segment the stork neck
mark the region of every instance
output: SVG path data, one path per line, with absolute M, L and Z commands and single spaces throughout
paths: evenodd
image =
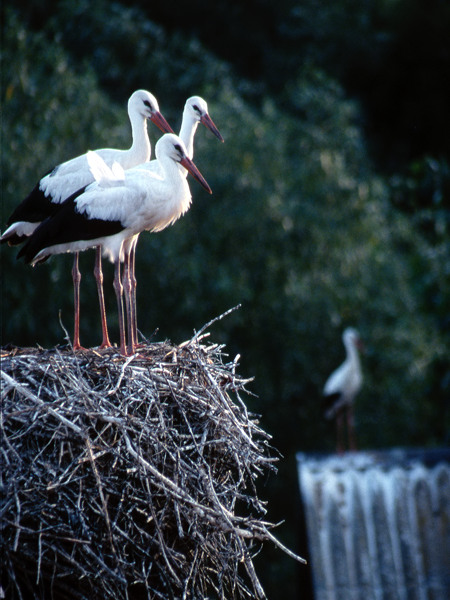
M 165 184 L 174 189 L 181 185 L 185 182 L 187 176 L 187 172 L 184 168 L 171 158 L 164 155 L 158 158 L 158 159 L 162 173 Z M 186 171 L 186 176 L 182 173 L 182 171 Z
M 132 155 L 136 165 L 150 160 L 151 152 L 151 148 L 148 133 L 146 119 L 145 117 L 138 113 L 133 113 L 129 115 L 132 132 L 132 144 L 129 150 L 129 154 Z
M 185 110 L 183 114 L 182 124 L 180 129 L 179 136 L 185 144 L 187 150 L 187 154 L 190 159 L 192 159 L 194 154 L 194 139 L 197 128 L 199 121 L 192 117 L 192 115 Z
M 359 364 L 360 363 L 358 350 L 354 344 L 350 341 L 347 341 L 345 344 L 347 356 L 347 360 L 353 363 L 354 364 Z

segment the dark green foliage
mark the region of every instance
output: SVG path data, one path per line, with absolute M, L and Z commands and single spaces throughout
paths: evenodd
M 440 445 L 449 440 L 449 266 L 449 152 L 432 153 L 442 147 L 433 121 L 435 142 L 414 149 L 415 160 L 402 150 L 410 144 L 402 92 L 396 114 L 404 117 L 390 138 L 388 125 L 373 119 L 377 106 L 382 113 L 389 107 L 387 79 L 378 80 L 377 97 L 369 77 L 383 72 L 384 56 L 402 47 L 414 29 L 401 28 L 388 4 L 401 9 L 405 3 L 339 1 L 314 12 L 312 3 L 281 2 L 274 37 L 255 29 L 241 49 L 247 61 L 251 48 L 260 47 L 259 80 L 244 79 L 230 66 L 204 48 L 194 33 L 182 34 L 174 23 L 183 18 L 182 2 L 166 28 L 147 19 L 146 6 L 126 8 L 117 3 L 62 2 L 43 20 L 41 2 L 28 14 L 29 27 L 24 26 L 20 10 L 8 12 L 3 43 L 2 231 L 10 213 L 51 166 L 89 148 L 129 146 L 130 138 L 125 102 L 132 91 L 142 86 L 156 95 L 165 116 L 177 131 L 185 98 L 193 94 L 203 95 L 226 143 L 221 145 L 200 125 L 196 138 L 195 161 L 214 190 L 211 198 L 190 178 L 193 207 L 176 225 L 158 234 L 142 234 L 137 250 L 138 324 L 144 335 L 181 342 L 210 319 L 241 302 L 242 308 L 214 326 L 215 341 L 225 342 L 230 354 L 241 353 L 243 374 L 255 377 L 253 407 L 285 457 L 269 490 L 274 519 L 288 519 L 287 541 L 294 541 L 295 481 L 295 451 L 334 451 L 334 430 L 322 417 L 321 390 L 327 375 L 345 358 L 340 336 L 345 325 L 358 326 L 367 347 L 362 359 L 366 384 L 357 400 L 357 430 L 361 448 L 400 445 Z M 72 328 L 71 256 L 59 256 L 34 269 L 15 261 L 16 250 L 2 246 L 2 343 L 53 345 L 65 341 L 57 313 L 69 332 Z M 82 344 L 101 343 L 92 252 L 82 255 Z M 111 267 L 105 265 L 105 288 L 112 338 L 117 341 Z M 414 47 L 415 58 L 407 88 L 423 108 L 414 79 L 424 68 Z M 387 154 L 390 175 L 378 172 L 371 154 L 375 145 Z M 347 94 L 351 72 L 361 75 L 358 96 L 369 100 L 362 105 Z M 442 140 L 449 120 L 437 97 L 434 117 L 442 122 Z M 279 579 L 284 568 L 275 555 L 266 577 Z M 418 2 L 409 18 L 416 24 L 421 13 Z M 351 27 L 345 31 L 341 20 L 351 12 Z M 420 44 L 429 65 L 433 52 Z M 285 41 L 273 54 L 273 38 Z M 149 125 L 152 144 L 160 134 Z M 283 597 L 294 598 L 290 585 Z M 435 14 L 447 15 L 442 4 Z M 436 37 L 436 55 L 442 51 Z M 231 2 L 231 16 L 238 10 Z

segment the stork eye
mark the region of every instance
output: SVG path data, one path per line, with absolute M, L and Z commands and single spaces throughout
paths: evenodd
M 196 112 L 200 113 L 201 112 L 199 107 L 197 105 L 193 105 L 193 108 Z
M 175 150 L 181 154 L 183 153 L 182 150 L 181 146 L 178 144 L 177 144 L 174 146 Z
M 148 100 L 144 100 L 144 105 L 151 109 L 152 111 L 153 109 L 153 108 L 151 104 Z

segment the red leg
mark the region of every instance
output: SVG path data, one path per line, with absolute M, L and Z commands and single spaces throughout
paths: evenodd
M 137 283 L 135 273 L 135 252 L 138 239 L 137 235 L 133 240 L 130 251 L 130 273 L 131 293 L 131 297 L 133 316 L 133 334 L 134 340 L 137 345 L 138 342 L 137 319 L 136 291 Z
M 349 447 L 352 451 L 356 451 L 357 447 L 356 446 L 356 440 L 354 422 L 353 404 L 349 404 L 347 408 L 347 428 L 349 443 Z
M 344 431 L 344 417 L 343 410 L 345 409 L 340 409 L 336 415 L 336 423 L 337 445 L 337 452 L 340 454 L 344 453 L 345 447 L 343 436 Z
M 124 309 L 123 311 L 123 288 L 121 280 L 120 271 L 120 259 L 118 258 L 115 263 L 114 289 L 116 294 L 118 309 L 119 326 L 120 336 L 120 351 L 122 355 L 127 356 L 127 352 L 125 336 Z
M 108 348 L 112 346 L 109 339 L 107 324 L 106 312 L 103 288 L 102 256 L 101 255 L 102 250 L 99 245 L 96 249 L 96 253 L 94 275 L 96 279 L 99 302 L 102 330 L 102 342 L 99 348 Z
M 129 246 L 124 249 L 124 266 L 123 283 L 125 296 L 127 321 L 128 343 L 128 352 L 130 355 L 134 353 L 136 344 L 136 341 L 134 337 L 134 327 L 133 329 L 134 317 L 132 295 L 130 256 L 131 247 Z
M 78 252 L 74 254 L 74 259 L 73 263 L 72 274 L 74 290 L 74 326 L 73 345 L 73 349 L 76 350 L 82 349 L 80 342 L 80 331 L 79 327 L 80 311 L 80 290 L 81 274 L 79 270 L 79 254 Z

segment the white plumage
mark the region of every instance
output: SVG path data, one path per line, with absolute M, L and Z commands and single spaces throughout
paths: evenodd
M 88 161 L 88 154 L 86 153 L 58 165 L 48 174 L 41 179 L 29 195 L 15 210 L 8 221 L 9 226 L 0 238 L 0 242 L 7 242 L 11 245 L 19 244 L 32 234 L 43 220 L 54 214 L 62 202 L 94 181 L 94 177 Z M 152 120 L 163 132 L 173 132 L 161 113 L 156 98 L 147 90 L 137 90 L 130 97 L 128 103 L 128 111 L 132 132 L 132 146 L 126 150 L 106 148 L 95 151 L 104 164 L 113 169 L 117 178 L 117 172 L 131 168 L 149 160 L 151 155 L 151 148 L 147 130 L 146 119 Z M 98 248 L 94 273 L 97 281 L 103 336 L 101 347 L 110 347 L 108 335 L 102 285 L 103 279 L 100 250 Z M 74 285 L 74 336 L 73 345 L 74 349 L 81 348 L 79 337 L 79 292 L 81 276 L 78 266 L 78 256 L 76 252 L 72 273 Z
M 28 197 L 15 209 L 8 222 L 9 227 L 3 234 L 0 239 L 14 244 L 23 240 L 19 240 L 13 236 L 29 236 L 43 220 L 53 214 L 59 204 L 69 197 L 94 181 L 94 177 L 91 171 L 86 153 L 58 165 L 40 180 Z M 128 111 L 132 132 L 132 146 L 126 150 L 106 148 L 95 151 L 107 166 L 112 167 L 115 162 L 125 170 L 150 160 L 151 154 L 151 147 L 148 135 L 146 120 L 152 120 L 163 132 L 171 133 L 172 129 L 160 112 L 157 100 L 151 93 L 145 90 L 137 90 L 130 97 L 128 103 Z
M 114 163 L 126 170 L 150 160 L 151 156 L 151 145 L 149 139 L 146 121 L 148 119 L 155 123 L 163 132 L 169 133 L 174 132 L 161 113 L 156 98 L 149 92 L 145 90 L 137 90 L 130 97 L 128 101 L 128 115 L 130 120 L 132 133 L 132 146 L 127 150 L 107 148 L 94 151 L 102 159 L 107 166 L 113 167 Z M 60 203 L 79 190 L 94 181 L 86 153 L 63 163 L 57 166 L 52 172 L 41 179 L 39 186 L 46 196 L 50 196 L 53 203 Z
M 173 134 L 166 134 L 157 142 L 155 151 L 159 166 L 158 172 L 138 167 L 125 171 L 118 185 L 110 185 L 114 176 L 111 171 L 109 178 L 107 168 L 103 166 L 101 179 L 89 185 L 85 192 L 67 199 L 53 217 L 41 224 L 19 253 L 28 262 L 35 264 L 54 254 L 66 252 L 78 252 L 93 247 L 101 247 L 103 251 L 115 264 L 115 284 L 121 327 L 121 351 L 126 355 L 124 321 L 121 309 L 123 291 L 120 275 L 120 262 L 125 261 L 124 281 L 126 289 L 127 312 L 130 342 L 129 349 L 133 353 L 135 341 L 131 329 L 134 319 L 129 296 L 131 288 L 129 259 L 133 238 L 143 230 L 160 231 L 174 222 L 188 210 L 191 202 L 191 193 L 186 179 L 181 172 L 179 164 L 185 168 L 211 193 L 209 186 L 194 164 L 187 156 L 187 151 L 181 139 Z M 97 160 L 90 156 L 94 171 L 98 168 Z
M 186 101 L 183 113 L 182 123 L 179 135 L 186 147 L 188 156 L 192 159 L 194 154 L 194 138 L 199 123 L 204 124 L 220 141 L 224 141 L 221 134 L 209 115 L 207 103 L 204 99 L 198 96 L 192 96 Z
M 355 397 L 361 388 L 363 379 L 358 349 L 361 348 L 361 341 L 358 332 L 353 328 L 347 328 L 344 332 L 342 338 L 346 351 L 346 357 L 344 362 L 330 375 L 325 384 L 323 392 L 326 400 L 331 403 L 331 407 L 326 411 L 326 417 L 331 418 L 336 417 L 337 429 L 337 443 L 338 451 L 342 451 L 344 446 L 342 437 L 343 435 L 344 417 L 346 416 L 350 449 L 356 449 L 356 444 L 354 432 L 353 413 L 353 402 Z
M 101 158 L 99 154 L 94 151 L 88 151 L 86 154 L 89 169 L 94 179 L 94 181 L 106 187 L 112 187 L 123 184 L 125 180 L 125 171 L 119 162 L 113 162 L 111 168 Z
M 181 128 L 179 135 L 186 147 L 187 155 L 190 159 L 193 159 L 194 151 L 194 140 L 197 129 L 199 123 L 203 123 L 220 141 L 224 141 L 221 134 L 209 115 L 207 102 L 202 98 L 198 96 L 193 96 L 187 99 L 183 112 Z M 134 274 L 135 256 L 135 251 L 139 235 L 137 234 L 129 241 L 130 263 L 132 286 L 131 285 L 130 301 L 133 306 L 133 311 L 136 316 L 136 278 Z M 158 174 L 160 170 L 159 162 L 156 159 L 138 166 L 140 169 Z M 133 336 L 137 343 L 138 335 L 135 317 L 134 322 L 135 324 Z M 186 177 L 188 172 L 184 167 L 179 166 L 181 173 Z M 99 168 L 97 180 L 100 181 L 102 177 Z M 120 185 L 120 176 L 117 172 L 117 185 Z M 106 186 L 109 185 L 108 178 L 102 183 Z M 110 183 L 114 177 L 111 172 L 109 179 Z

